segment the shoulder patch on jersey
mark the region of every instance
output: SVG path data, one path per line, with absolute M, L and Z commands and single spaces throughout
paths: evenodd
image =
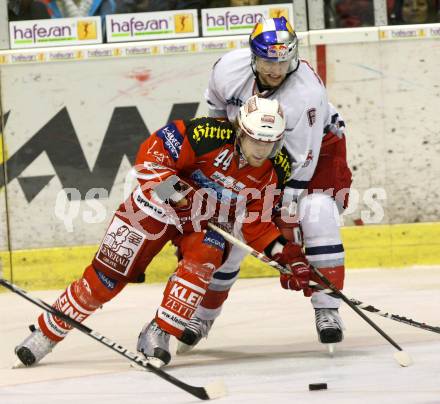
M 166 150 L 169 152 L 175 162 L 178 159 L 182 145 L 183 141 L 183 137 L 179 130 L 174 123 L 169 123 L 169 124 L 160 129 L 156 133 L 157 135 L 162 141 Z
M 283 147 L 271 160 L 278 177 L 278 187 L 282 189 L 284 188 L 291 175 L 292 160 L 290 156 L 285 147 Z
M 225 144 L 232 144 L 235 140 L 235 131 L 231 123 L 226 121 L 222 121 L 209 117 L 205 117 L 203 118 L 196 118 L 186 123 L 188 139 L 194 151 L 197 156 L 207 153 Z

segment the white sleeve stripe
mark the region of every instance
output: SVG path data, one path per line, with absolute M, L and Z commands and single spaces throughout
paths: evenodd
M 148 180 L 159 179 L 170 174 L 174 172 L 174 170 L 169 170 L 161 173 L 145 174 L 139 172 L 135 170 L 134 171 L 134 176 L 139 179 Z

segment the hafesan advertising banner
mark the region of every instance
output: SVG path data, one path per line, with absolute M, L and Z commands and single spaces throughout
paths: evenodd
M 139 41 L 163 39 L 176 38 L 197 37 L 199 33 L 198 25 L 197 10 L 193 9 L 189 10 L 170 11 L 128 14 L 106 15 L 106 24 L 107 42 L 116 42 Z
M 292 3 L 282 4 L 227 8 L 214 8 L 201 10 L 202 18 L 202 32 L 203 36 L 233 35 L 237 34 L 249 34 L 256 23 L 264 18 L 274 18 L 284 16 L 289 22 L 293 24 L 293 7 Z
M 38 20 L 18 21 L 10 22 L 9 26 L 10 38 L 10 46 L 12 49 L 25 48 L 36 48 L 58 46 L 64 46 L 94 44 L 102 43 L 101 17 L 81 17 L 79 18 L 66 18 L 56 19 Z
M 388 26 L 379 28 L 379 36 L 380 40 L 392 40 L 413 39 L 436 38 L 440 38 L 440 29 L 439 24 L 418 24 L 420 25 Z

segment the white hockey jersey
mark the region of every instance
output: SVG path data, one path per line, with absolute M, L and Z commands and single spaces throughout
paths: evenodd
M 337 114 L 333 106 L 328 102 L 326 90 L 320 78 L 306 61 L 301 61 L 297 70 L 288 76 L 275 92 L 266 92 L 259 95 L 271 99 L 277 99 L 282 106 L 286 119 L 285 145 L 293 161 L 291 178 L 287 186 L 293 189 L 293 195 L 297 196 L 306 188 L 316 168 L 325 127 L 331 123 L 332 116 Z M 238 49 L 225 54 L 215 65 L 211 74 L 209 85 L 205 93 L 205 97 L 209 107 L 210 115 L 216 117 L 226 117 L 231 121 L 236 119 L 241 105 L 251 96 L 259 92 L 251 66 L 251 53 L 249 49 Z

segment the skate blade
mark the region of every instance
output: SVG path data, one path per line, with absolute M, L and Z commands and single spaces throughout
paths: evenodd
M 222 397 L 226 395 L 227 395 L 227 390 L 226 386 L 222 380 L 218 380 L 218 381 L 213 382 L 206 386 L 205 389 L 209 399 L 214 399 Z
M 12 365 L 11 369 L 22 369 L 27 367 L 19 360 L 18 360 Z
M 180 341 L 179 341 L 177 346 L 176 353 L 178 355 L 182 355 L 192 351 L 195 346 L 191 345 L 188 345 Z
M 148 363 L 156 368 L 160 368 L 164 366 L 165 364 L 163 361 L 157 358 L 153 357 L 148 357 L 144 358 L 148 361 Z M 149 371 L 149 369 L 140 364 L 134 362 L 130 362 L 129 365 L 129 367 L 134 369 L 139 370 Z
M 330 357 L 334 357 L 335 352 L 336 350 L 335 345 L 334 343 L 325 344 L 327 345 L 328 352 L 330 356 Z
M 407 367 L 413 364 L 413 361 L 411 357 L 404 351 L 398 351 L 393 354 L 393 355 L 395 359 L 399 364 L 399 365 L 403 367 Z
M 149 364 L 157 368 L 161 368 L 166 364 L 163 361 L 155 357 L 148 357 L 146 358 Z
M 129 365 L 130 368 L 137 370 L 145 370 L 143 371 L 148 370 L 140 364 L 132 362 L 130 362 Z

